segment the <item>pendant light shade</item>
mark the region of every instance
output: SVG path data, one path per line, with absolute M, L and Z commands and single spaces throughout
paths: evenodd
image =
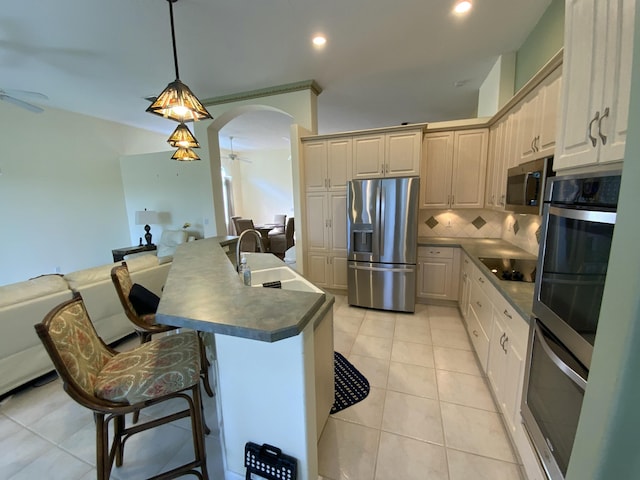
M 172 147 L 193 148 L 199 148 L 200 146 L 197 140 L 185 124 L 181 123 L 174 131 L 167 141 Z
M 200 157 L 190 148 L 179 147 L 171 158 L 178 161 L 195 161 L 200 160 Z
M 170 83 L 156 99 L 146 110 L 146 111 L 181 123 L 205 119 L 211 119 L 212 117 L 195 95 L 191 92 L 190 88 L 178 79 Z
M 179 74 L 173 14 L 173 4 L 178 0 L 167 0 L 169 4 L 171 29 L 175 71 L 175 80 L 168 85 L 156 99 L 146 110 L 146 111 L 181 123 L 204 119 L 211 119 L 212 117 L 196 96 L 191 91 L 188 86 L 180 81 Z

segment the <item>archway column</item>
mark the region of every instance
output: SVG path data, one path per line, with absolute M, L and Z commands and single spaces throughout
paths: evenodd
M 214 119 L 194 123 L 194 133 L 202 146 L 198 152 L 203 162 L 208 160 L 210 167 L 211 193 L 210 197 L 211 205 L 202 209 L 212 212 L 212 218 L 208 221 L 205 213 L 204 236 L 208 237 L 226 234 L 226 220 L 224 214 L 224 207 L 219 140 L 219 130 L 233 119 L 247 112 L 263 110 L 277 111 L 289 115 L 292 119 L 290 145 L 291 155 L 294 214 L 296 221 L 296 259 L 300 271 L 304 272 L 304 249 L 302 237 L 303 228 L 304 196 L 301 178 L 300 149 L 300 133 L 317 133 L 317 90 L 310 85 L 308 88 L 289 92 L 224 102 L 210 104 L 206 100 L 207 108 Z

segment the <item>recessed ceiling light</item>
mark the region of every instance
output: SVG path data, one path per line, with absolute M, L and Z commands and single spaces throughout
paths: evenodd
M 313 44 L 318 47 L 321 47 L 325 45 L 327 41 L 326 37 L 323 35 L 319 34 L 319 35 L 314 36 L 312 40 Z
M 462 14 L 466 13 L 472 8 L 472 4 L 471 1 L 467 0 L 460 0 L 455 4 L 454 8 L 454 12 L 457 14 Z

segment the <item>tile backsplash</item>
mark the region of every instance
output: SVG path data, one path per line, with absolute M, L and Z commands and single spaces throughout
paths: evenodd
M 505 212 L 502 233 L 502 238 L 534 255 L 538 255 L 539 237 L 539 231 L 542 219 L 539 215 L 522 215 Z
M 422 237 L 450 237 L 473 238 L 501 238 L 537 256 L 538 248 L 539 229 L 541 222 L 541 217 L 534 215 L 518 215 L 507 212 L 502 212 L 480 209 L 456 210 L 434 210 L 427 209 L 419 211 L 418 235 Z

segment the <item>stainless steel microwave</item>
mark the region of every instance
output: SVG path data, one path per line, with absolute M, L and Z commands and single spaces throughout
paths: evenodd
M 542 215 L 542 205 L 546 179 L 554 174 L 552 170 L 552 163 L 553 157 L 548 157 L 524 163 L 508 169 L 507 179 L 506 200 L 505 209 L 516 213 Z

